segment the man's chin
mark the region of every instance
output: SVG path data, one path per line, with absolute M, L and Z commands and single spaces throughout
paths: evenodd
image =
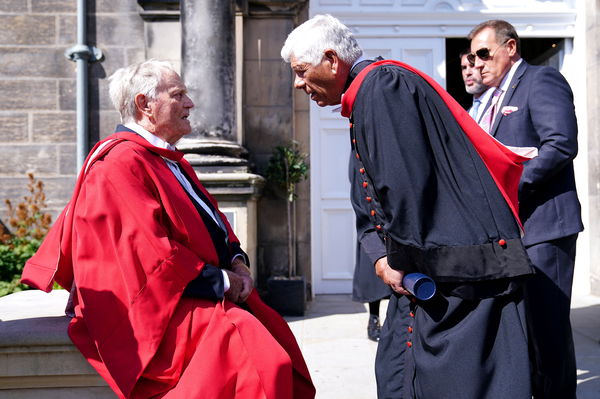
M 341 101 L 334 102 L 330 101 L 320 100 L 312 100 L 320 107 L 324 107 L 337 105 L 341 103 Z

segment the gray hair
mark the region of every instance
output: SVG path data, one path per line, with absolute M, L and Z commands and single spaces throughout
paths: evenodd
M 363 54 L 362 50 L 359 46 L 350 29 L 333 16 L 326 14 L 324 15 L 317 15 L 300 25 L 289 34 L 281 51 L 281 56 L 285 62 L 289 63 L 292 56 L 296 58 L 299 62 L 308 63 L 312 65 L 318 65 L 322 60 L 324 51 L 328 49 L 334 49 L 341 60 L 351 65 Z
M 169 70 L 174 71 L 170 63 L 153 59 L 144 62 L 131 65 L 117 70 L 108 78 L 109 82 L 109 93 L 112 103 L 120 114 L 122 123 L 135 121 L 136 112 L 135 97 L 138 94 L 143 94 L 150 100 L 156 99 L 157 89 L 161 81 L 162 73 Z
M 487 28 L 491 28 L 495 33 L 495 37 L 497 44 L 501 44 L 506 43 L 509 39 L 514 39 L 516 43 L 516 51 L 520 56 L 521 46 L 520 39 L 513 25 L 508 22 L 504 20 L 489 20 L 481 23 L 474 27 L 468 35 L 466 39 L 471 40 L 482 31 Z

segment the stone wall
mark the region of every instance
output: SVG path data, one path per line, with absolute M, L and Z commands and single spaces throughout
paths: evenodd
M 298 16 L 290 14 L 267 18 L 251 13 L 244 21 L 244 77 L 243 94 L 244 146 L 249 150 L 251 162 L 256 172 L 264 176 L 269 159 L 275 146 L 287 144 L 293 140 L 297 141 L 302 152 L 308 154 L 310 148 L 309 137 L 308 118 L 296 118 L 294 110 L 300 107 L 308 116 L 308 98 L 293 92 L 293 77 L 289 65 L 282 61 L 280 51 L 287 36 L 298 23 Z M 288 266 L 287 241 L 286 202 L 269 181 L 258 204 L 258 278 L 260 286 L 264 286 L 265 279 L 271 275 L 286 275 Z M 297 240 L 297 274 L 305 276 L 309 282 L 311 274 L 310 261 L 310 202 L 309 179 L 298 185 L 298 198 L 296 202 L 295 217 Z
M 55 214 L 63 207 L 70 196 L 76 175 L 76 64 L 65 57 L 64 51 L 77 43 L 77 2 L 72 0 L 2 0 L 0 6 L 0 125 L 0 199 L 19 201 L 26 193 L 28 171 L 44 182 L 50 210 Z M 88 44 L 100 48 L 106 57 L 103 62 L 90 65 L 89 116 L 90 144 L 112 132 L 118 119 L 107 96 L 106 78 L 117 68 L 144 58 L 144 26 L 136 2 L 113 0 L 88 0 Z M 0 207 L 0 218 L 4 218 L 5 210 Z
M 600 108 L 600 101 L 598 97 L 600 90 L 600 55 L 599 51 L 600 39 L 600 1 L 595 1 L 586 1 L 587 11 L 586 31 L 587 47 L 587 73 L 588 131 L 589 193 L 590 225 L 586 227 L 590 236 L 590 281 L 592 294 L 600 295 L 600 263 L 595 261 L 600 259 L 600 246 L 594 244 L 600 242 L 600 227 L 595 221 L 600 220 L 600 134 L 600 116 L 598 112 Z

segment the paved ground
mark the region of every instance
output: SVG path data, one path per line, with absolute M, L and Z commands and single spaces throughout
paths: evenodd
M 286 318 L 300 343 L 314 382 L 317 388 L 317 399 L 376 399 L 376 394 L 373 366 L 377 345 L 366 338 L 367 310 L 365 305 L 352 302 L 349 295 L 319 295 L 310 304 L 306 316 L 302 318 Z M 600 399 L 600 297 L 582 296 L 573 299 L 572 319 L 578 366 L 578 399 Z M 385 314 L 385 300 L 381 312 Z

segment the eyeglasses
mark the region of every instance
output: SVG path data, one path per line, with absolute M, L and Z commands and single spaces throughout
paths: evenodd
M 479 49 L 474 53 L 467 54 L 467 59 L 470 63 L 474 65 L 476 58 L 477 57 L 483 61 L 486 61 L 493 57 L 493 55 L 488 48 L 484 47 Z M 510 39 L 507 39 L 494 50 L 494 53 L 501 47 L 505 45 Z

